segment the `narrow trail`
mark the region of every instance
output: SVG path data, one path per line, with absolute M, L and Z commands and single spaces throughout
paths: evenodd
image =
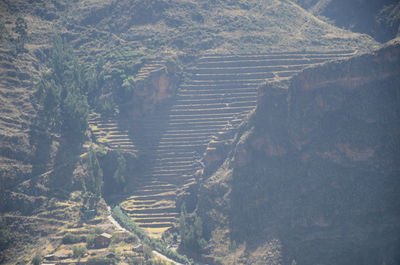
M 108 214 L 107 219 L 114 225 L 117 230 L 123 231 L 133 235 L 133 233 L 122 227 L 114 218 L 111 213 L 111 207 L 109 206 L 107 206 Z M 184 265 L 184 264 L 177 262 L 167 257 L 159 252 L 155 250 L 152 250 L 152 253 L 162 259 L 173 264 L 180 265 Z

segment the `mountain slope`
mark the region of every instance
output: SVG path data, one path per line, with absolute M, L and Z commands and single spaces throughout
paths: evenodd
M 0 89 L 1 115 L 0 131 L 1 195 L 0 208 L 2 213 L 17 211 L 10 220 L 18 220 L 18 216 L 35 217 L 40 207 L 46 208 L 49 201 L 60 192 L 64 197 L 56 200 L 68 200 L 68 193 L 75 189 L 84 189 L 83 180 L 88 176 L 92 161 L 85 148 L 90 146 L 91 138 L 85 146 L 66 145 L 62 134 L 53 133 L 49 140 L 42 136 L 48 129 L 40 125 L 41 118 L 34 98 L 35 84 L 41 75 L 48 72 L 51 55 L 51 44 L 55 36 L 61 36 L 69 43 L 81 62 L 96 68 L 99 79 L 96 85 L 94 108 L 103 114 L 120 118 L 112 125 L 128 121 L 132 139 L 138 129 L 143 135 L 155 128 L 135 126 L 137 119 L 132 117 L 139 113 L 142 122 L 152 115 L 152 111 L 165 104 L 175 94 L 169 94 L 166 100 L 153 97 L 160 91 L 146 93 L 155 76 L 142 77 L 150 60 L 167 57 L 174 59 L 178 65 L 190 63 L 196 56 L 203 54 L 257 54 L 261 52 L 298 51 L 356 50 L 364 52 L 380 46 L 371 37 L 336 28 L 318 19 L 291 1 L 177 1 L 158 0 L 132 1 L 101 0 L 53 1 L 8 0 L 0 2 L 0 36 L 1 46 Z M 56 160 L 64 163 L 68 169 L 62 187 L 49 186 L 49 179 L 53 173 L 58 173 L 63 170 L 54 166 Z M 70 161 L 65 155 L 56 156 L 63 143 L 66 148 L 70 147 L 76 151 Z M 20 17 L 27 23 L 26 34 L 23 40 L 16 29 Z M 132 170 L 124 177 L 134 185 L 140 170 Z M 118 165 L 114 164 L 107 169 L 104 178 L 112 178 Z M 18 257 L 26 262 L 34 252 L 33 248 Z M 167 66 L 161 65 L 158 73 L 175 75 Z M 20 253 L 9 251 L 8 261 L 12 263 Z M 28 235 L 21 244 L 29 242 L 33 245 L 39 241 Z M 114 143 L 128 143 L 129 148 L 133 148 L 132 141 L 123 136 L 122 140 Z M 74 214 L 79 215 L 83 210 L 76 206 Z M 171 91 L 175 91 L 177 83 L 171 83 Z M 122 157 L 115 155 L 115 161 L 123 161 Z M 146 149 L 138 143 L 133 142 L 139 148 Z M 154 102 L 152 106 L 146 106 L 147 102 Z
M 199 190 L 197 212 L 204 222 L 204 235 L 209 241 L 208 255 L 219 257 L 218 249 L 230 247 L 226 242 L 236 242 L 240 248 L 228 255 L 224 252 L 224 264 L 230 264 L 234 257 L 249 261 L 252 254 L 261 253 L 260 259 L 268 253 L 272 242 L 281 247 L 277 254 L 288 264 L 294 260 L 300 264 L 397 264 L 400 259 L 398 255 L 399 213 L 399 164 L 399 99 L 400 43 L 397 39 L 370 55 L 365 55 L 308 69 L 294 77 L 288 84 L 270 83 L 260 89 L 258 105 L 255 113 L 247 124 L 237 133 L 219 141 L 215 151 L 208 152 L 209 165 L 205 168 L 204 181 Z
M 394 38 L 399 34 L 400 24 L 400 3 L 395 0 L 369 1 L 365 1 L 323 0 L 300 0 L 295 1 L 315 15 L 319 16 L 323 16 L 333 21 L 333 23 L 339 27 L 353 30 L 351 31 L 365 33 L 375 38 L 377 41 L 384 42 L 388 41 Z

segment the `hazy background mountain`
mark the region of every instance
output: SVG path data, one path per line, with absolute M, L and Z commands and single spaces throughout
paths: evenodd
M 300 0 L 295 1 L 315 15 L 319 16 L 323 16 L 331 20 L 336 26 L 349 29 L 355 32 L 365 33 L 373 37 L 378 41 L 385 42 L 394 38 L 399 34 L 400 18 L 399 14 L 400 6 L 397 0 L 369 1 L 353 1 L 331 0 Z

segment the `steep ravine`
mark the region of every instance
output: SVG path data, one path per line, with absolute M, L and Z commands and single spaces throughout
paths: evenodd
M 341 61 L 328 63 L 304 70 L 287 83 L 268 83 L 259 89 L 258 105 L 255 112 L 236 134 L 222 136 L 206 153 L 203 179 L 198 192 L 197 214 L 202 218 L 204 234 L 209 243 L 202 257 L 213 257 L 217 263 L 230 264 L 236 260 L 249 264 L 291 264 L 294 259 L 299 264 L 398 264 L 400 260 L 399 252 L 400 214 L 399 173 L 400 143 L 399 139 L 400 125 L 400 39 L 395 39 L 376 52 Z M 236 250 L 220 251 L 230 247 L 231 242 L 235 242 Z

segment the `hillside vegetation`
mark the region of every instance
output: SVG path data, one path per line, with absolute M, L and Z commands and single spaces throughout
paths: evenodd
M 262 210 L 259 217 L 255 215 L 269 199 L 260 195 L 268 184 L 261 178 L 271 173 L 258 168 L 263 156 L 252 160 L 244 172 L 225 164 L 228 168 L 217 171 L 232 182 L 222 184 L 235 198 L 230 201 L 218 200 L 218 211 L 202 194 L 217 199 L 221 191 L 207 190 L 209 174 L 219 167 L 221 161 L 205 160 L 212 150 L 218 150 L 218 136 L 229 139 L 218 159 L 226 160 L 224 155 L 237 148 L 232 143 L 244 144 L 252 134 L 247 126 L 265 126 L 263 121 L 254 121 L 262 112 L 262 105 L 247 125 L 243 125 L 258 103 L 266 99 L 257 95 L 257 87 L 267 80 L 278 82 L 280 86 L 308 67 L 373 51 L 382 45 L 369 36 L 339 28 L 312 14 L 293 1 L 265 0 L 214 1 L 168 0 L 0 0 L 0 262 L 8 264 L 38 262 L 45 254 L 77 255 L 67 262 L 143 263 L 154 264 L 162 262 L 150 253 L 153 247 L 175 256 L 167 245 L 211 263 L 234 262 L 241 256 L 241 263 L 258 263 L 261 257 L 273 265 L 297 257 L 296 250 L 278 234 L 266 232 L 276 220 L 262 219 L 269 214 Z M 161 237 L 161 241 L 152 241 L 122 232 L 107 218 L 108 214 L 104 199 L 110 204 L 119 204 L 131 216 L 151 234 Z M 303 117 L 297 117 L 294 112 L 282 112 L 270 118 L 288 150 L 276 147 L 272 152 L 283 156 L 303 145 L 286 140 L 287 135 L 310 129 L 301 127 Z M 285 156 L 277 162 L 280 166 L 269 168 L 284 185 L 299 167 L 299 161 Z M 109 248 L 97 251 L 89 247 L 94 236 L 107 230 L 114 238 Z M 339 151 L 359 155 L 345 142 L 340 142 Z M 251 184 L 241 180 L 243 174 L 250 174 L 253 169 L 257 171 Z M 298 108 L 298 114 L 309 107 L 296 102 L 284 109 Z M 289 88 L 291 100 L 298 99 L 295 88 Z M 260 189 L 248 196 L 243 194 L 254 186 Z M 133 243 L 143 243 L 144 250 L 133 249 Z M 242 247 L 254 238 L 252 249 Z M 243 205 L 255 201 L 257 206 L 248 208 Z M 284 105 L 286 95 L 275 99 Z M 111 259 L 103 259 L 108 251 L 113 253 Z M 268 233 L 267 241 L 258 239 Z M 309 70 L 305 70 L 304 77 L 307 81 Z M 281 172 L 284 162 L 290 164 Z M 322 70 L 324 76 L 332 69 Z M 206 216 L 210 208 L 213 216 Z M 289 255 L 282 255 L 287 247 Z M 294 80 L 303 78 L 301 73 Z M 220 183 L 216 176 L 213 181 Z

